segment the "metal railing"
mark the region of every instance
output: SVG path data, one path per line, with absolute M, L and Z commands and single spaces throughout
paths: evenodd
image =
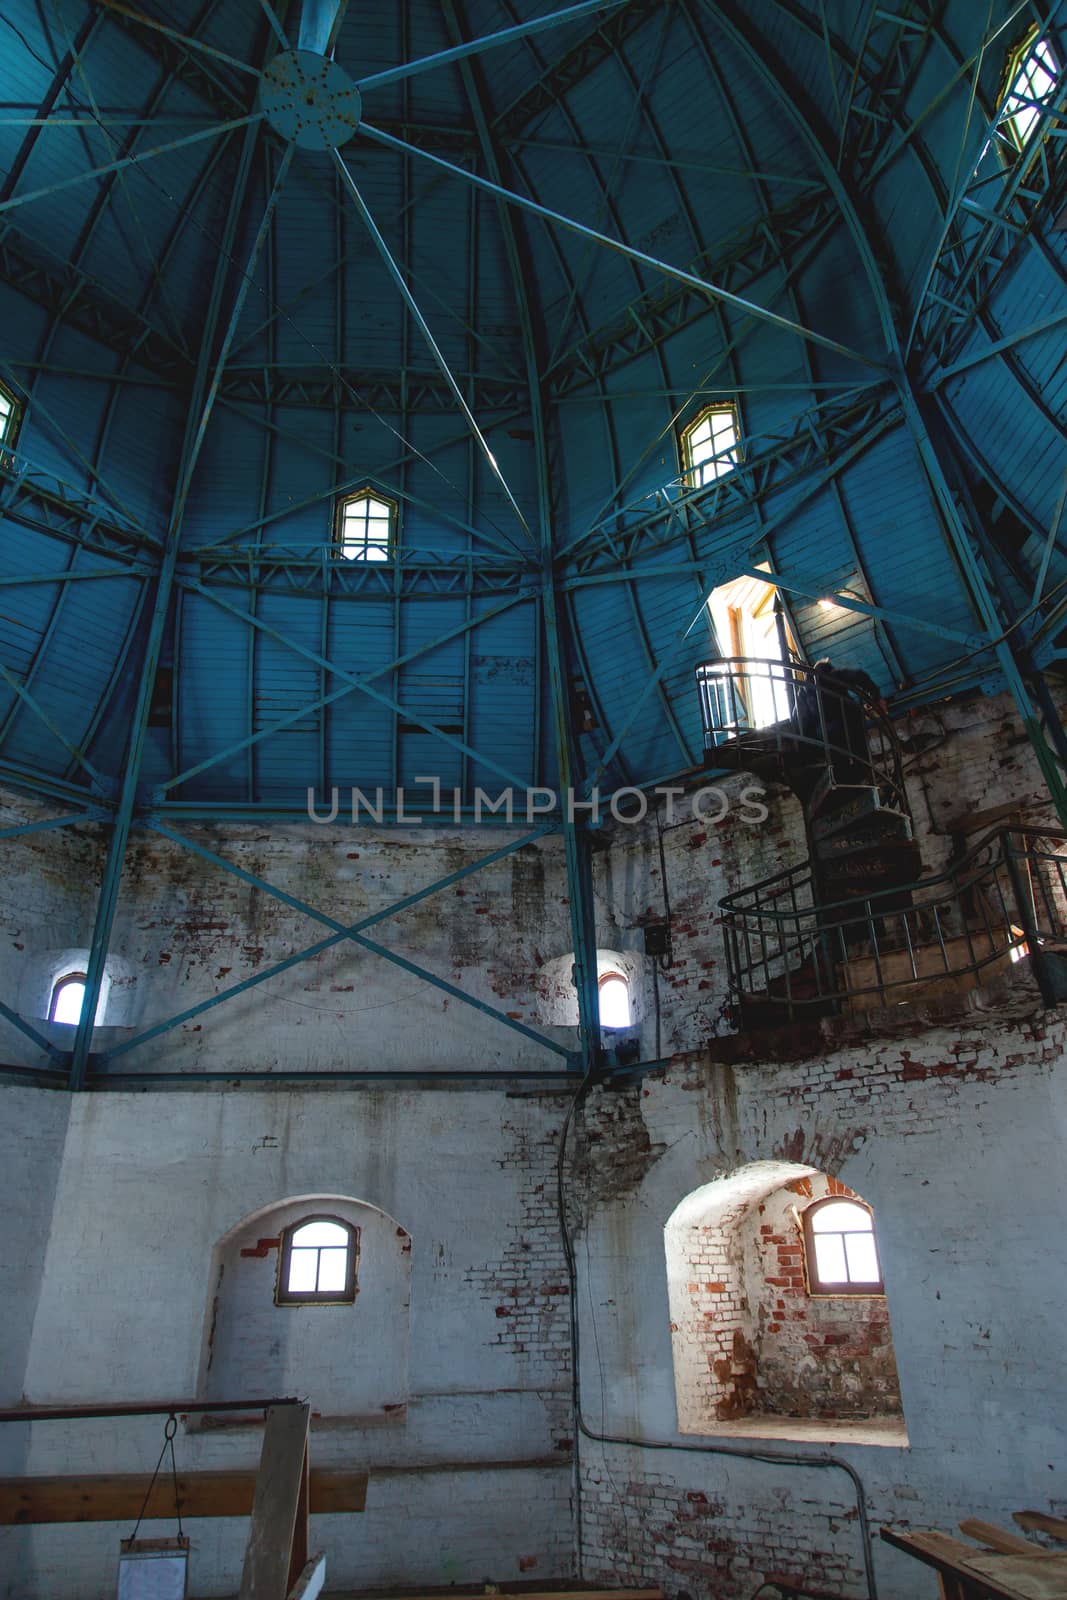
M 1067 834 L 1045 829 L 1004 829 L 988 834 L 947 870 L 902 888 L 897 886 L 833 904 L 815 904 L 815 879 L 810 861 L 779 873 L 720 900 L 731 1001 L 743 1011 L 746 1001 L 780 1010 L 783 1020 L 847 1009 L 862 997 L 868 1004 L 907 1001 L 909 989 L 975 974 L 995 966 L 1002 972 L 1029 955 L 1046 1001 L 1051 999 L 1042 957 L 1058 948 L 1067 954 Z
M 803 775 L 810 786 L 823 771 L 832 783 L 878 787 L 882 803 L 907 811 L 899 747 L 890 720 L 873 698 L 834 680 L 832 669 L 817 669 L 799 661 L 730 657 L 701 662 L 695 670 L 706 752 L 733 764 L 777 758 L 787 779 Z

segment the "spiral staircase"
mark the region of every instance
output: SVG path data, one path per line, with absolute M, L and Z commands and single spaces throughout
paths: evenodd
M 802 803 L 808 858 L 719 901 L 734 1019 L 743 1030 L 909 1002 L 944 999 L 997 979 L 1033 974 L 1046 1004 L 1067 999 L 1067 854 L 1067 837 L 1051 830 L 1003 828 L 985 836 L 945 872 L 925 875 L 904 781 L 900 748 L 890 720 L 873 697 L 804 662 L 732 657 L 703 662 L 696 670 L 707 766 L 742 772 L 789 787 Z

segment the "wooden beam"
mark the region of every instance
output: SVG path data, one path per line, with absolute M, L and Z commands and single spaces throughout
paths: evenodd
M 308 1562 L 309 1550 L 309 1442 L 305 1439 L 302 1468 L 287 1582 L 287 1593 L 297 1585 Z
M 268 1410 L 238 1600 L 287 1600 L 289 1572 L 306 1456 L 310 1408 L 307 1404 L 296 1407 L 281 1407 Z
M 326 1572 L 326 1562 L 324 1554 L 319 1553 L 306 1564 L 289 1594 L 288 1600 L 316 1600 L 324 1588 Z
M 125 1522 L 137 1519 L 151 1482 L 150 1474 L 112 1474 L 87 1476 L 0 1478 L 0 1526 L 85 1522 Z M 248 1517 L 252 1512 L 256 1479 L 254 1471 L 229 1470 L 178 1474 L 178 1487 L 183 1518 Z M 321 1469 L 310 1472 L 309 1509 L 312 1515 L 362 1512 L 365 1508 L 368 1473 L 341 1469 Z M 173 1482 L 157 1479 L 145 1514 L 146 1520 L 174 1518 Z
M 991 1550 L 1007 1554 L 1033 1555 L 1040 1552 L 1040 1548 L 1033 1543 L 995 1525 L 977 1518 L 968 1518 L 961 1521 L 958 1525 L 961 1532 Z
M 1060 1542 L 1067 1542 L 1067 1520 L 1062 1518 L 1031 1510 L 1026 1510 L 1013 1513 L 1013 1520 L 1025 1530 L 1042 1532 Z

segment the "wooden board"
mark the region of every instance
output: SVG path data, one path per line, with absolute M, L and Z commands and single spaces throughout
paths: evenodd
M 317 1600 L 324 1587 L 326 1575 L 326 1560 L 324 1554 L 320 1553 L 307 1562 L 289 1593 L 288 1600 Z
M 964 1534 L 994 1552 L 1020 1554 L 1026 1556 L 1042 1553 L 1039 1546 L 993 1524 L 977 1518 L 968 1518 L 959 1522 L 959 1529 Z
M 1013 1520 L 1022 1528 L 1032 1531 L 1039 1531 L 1061 1542 L 1067 1542 L 1067 1520 L 1058 1517 L 1035 1511 L 1027 1510 L 1013 1513 Z
M 288 1580 L 306 1455 L 310 1409 L 307 1404 L 296 1407 L 273 1407 L 268 1410 L 238 1600 L 285 1600 L 289 1587 Z
M 0 1526 L 77 1522 L 124 1522 L 136 1520 L 151 1482 L 151 1474 L 111 1474 L 86 1476 L 0 1478 Z M 179 1474 L 178 1482 L 183 1518 L 250 1516 L 253 1505 L 256 1475 L 247 1471 L 213 1471 Z M 309 1508 L 312 1515 L 363 1512 L 366 1500 L 368 1473 L 346 1470 L 311 1470 Z M 147 1519 L 174 1519 L 173 1481 L 158 1479 L 145 1514 Z
M 939 1531 L 906 1531 L 883 1527 L 880 1531 L 883 1539 L 936 1569 L 976 1595 L 992 1596 L 999 1600 L 1067 1600 L 1067 1554 L 1037 1551 L 1032 1554 L 992 1554 L 979 1550 Z

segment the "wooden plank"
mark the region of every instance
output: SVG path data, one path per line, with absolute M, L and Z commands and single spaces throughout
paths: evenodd
M 290 1592 L 287 1600 L 317 1600 L 324 1588 L 326 1573 L 326 1562 L 324 1554 L 320 1553 L 307 1562 Z
M 1067 1520 L 1037 1511 L 1026 1510 L 1013 1513 L 1013 1520 L 1021 1527 L 1029 1531 L 1039 1531 L 1061 1542 L 1067 1542 Z
M 152 1480 L 149 1474 L 107 1474 L 86 1476 L 43 1476 L 0 1479 L 0 1526 L 85 1522 L 123 1522 L 136 1520 Z M 256 1479 L 254 1471 L 228 1470 L 179 1474 L 178 1483 L 183 1518 L 250 1516 L 253 1505 Z M 363 1512 L 366 1501 L 368 1473 L 342 1469 L 317 1469 L 310 1472 L 309 1509 L 312 1515 Z M 173 1482 L 161 1478 L 156 1481 L 145 1515 L 148 1520 L 174 1517 Z
M 967 1518 L 959 1522 L 959 1529 L 963 1534 L 995 1552 L 1011 1554 L 1031 1555 L 1041 1553 L 1033 1543 L 995 1525 L 978 1518 Z
M 977 1553 L 971 1560 L 970 1567 L 981 1575 L 984 1584 L 990 1576 L 1009 1586 L 1019 1600 L 1067 1600 L 1067 1555 L 1057 1552 L 1038 1551 L 1025 1556 L 1017 1554 L 1005 1555 Z
M 884 1527 L 880 1531 L 883 1539 L 950 1577 L 968 1594 L 994 1597 L 998 1600 L 1067 1600 L 1067 1555 L 1039 1551 L 1026 1555 L 988 1554 L 936 1530 L 905 1531 Z
M 300 1485 L 287 1582 L 287 1592 L 297 1585 L 308 1562 L 309 1548 L 309 1530 L 308 1526 L 309 1504 L 309 1441 L 305 1439 Z
M 285 1600 L 288 1588 L 288 1576 L 306 1452 L 310 1408 L 307 1404 L 297 1407 L 272 1408 L 268 1411 L 238 1600 Z

